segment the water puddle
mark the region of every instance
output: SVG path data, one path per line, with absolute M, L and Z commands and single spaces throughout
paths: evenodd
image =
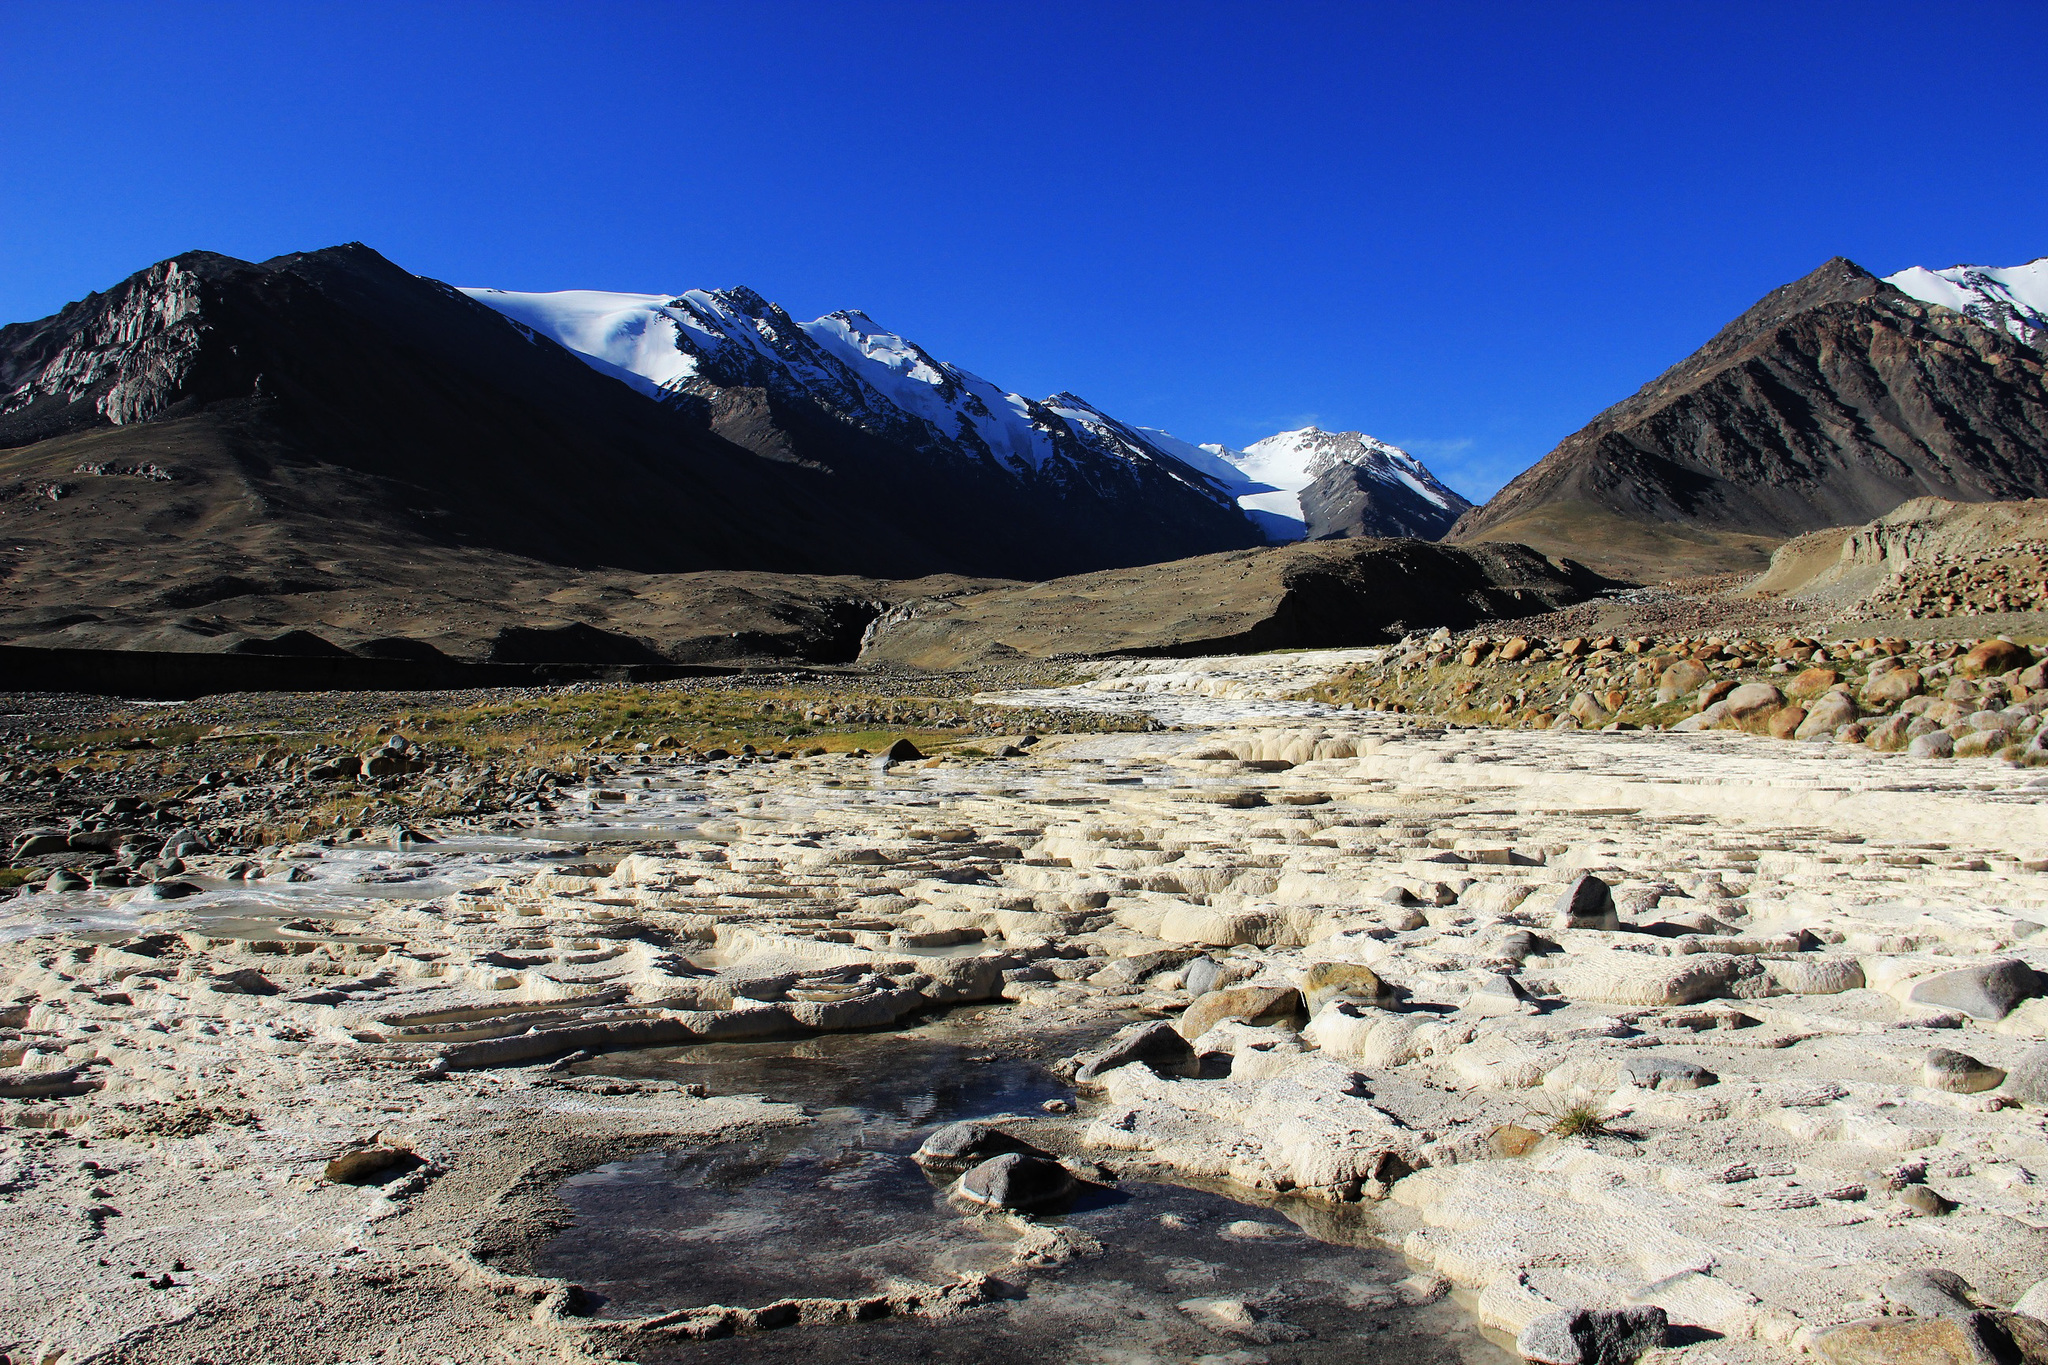
M 974 1217 L 947 1200 L 944 1175 L 924 1173 L 908 1155 L 934 1126 L 959 1119 L 1027 1115 L 1073 1094 L 1039 1065 L 1083 1039 L 1034 1039 L 1039 1057 L 1015 1056 L 1013 1039 L 991 1046 L 964 1011 L 899 1032 L 652 1050 L 593 1059 L 578 1072 L 703 1083 L 714 1093 L 754 1093 L 803 1106 L 815 1121 L 802 1128 L 703 1149 L 650 1152 L 576 1176 L 560 1188 L 577 1221 L 538 1251 L 535 1270 L 572 1279 L 599 1296 L 599 1316 L 634 1317 L 712 1304 L 757 1305 L 795 1296 L 861 1297 L 907 1282 L 944 1283 L 967 1273 L 990 1273 L 1009 1286 L 1009 1296 L 941 1322 L 886 1319 L 837 1327 L 797 1327 L 703 1344 L 678 1343 L 666 1360 L 898 1361 L 1247 1365 L 1316 1365 L 1379 1361 L 1499 1364 L 1512 1359 L 1486 1340 L 1456 1303 L 1408 1305 L 1396 1285 L 1412 1271 L 1397 1253 L 1372 1244 L 1359 1212 L 1284 1200 L 1266 1204 L 1178 1185 L 1132 1180 L 1086 1192 L 1067 1210 L 1044 1221 L 1101 1244 L 1102 1252 L 1048 1268 L 1013 1263 L 1019 1231 L 1003 1219 Z

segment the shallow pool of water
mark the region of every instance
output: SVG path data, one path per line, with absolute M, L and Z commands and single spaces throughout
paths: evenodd
M 897 1032 L 658 1050 L 596 1058 L 578 1071 L 704 1083 L 715 1093 L 755 1093 L 803 1106 L 814 1121 L 802 1128 L 699 1150 L 654 1151 L 579 1175 L 560 1188 L 577 1221 L 538 1252 L 535 1269 L 575 1280 L 599 1296 L 601 1316 L 637 1316 L 709 1304 L 756 1305 L 791 1296 L 863 1297 L 902 1281 L 937 1283 L 974 1271 L 998 1276 L 1010 1296 L 942 1322 L 894 1321 L 798 1328 L 676 1348 L 673 1359 L 1151 1363 L 1200 1361 L 1208 1365 L 1333 1365 L 1337 1362 L 1506 1362 L 1454 1303 L 1408 1306 L 1393 1286 L 1411 1271 L 1397 1254 L 1371 1243 L 1363 1215 L 1295 1201 L 1265 1202 L 1173 1184 L 1130 1181 L 1089 1191 L 1049 1222 L 1095 1239 L 1103 1252 L 1048 1269 L 1013 1265 L 1014 1227 L 955 1207 L 941 1175 L 928 1176 L 908 1157 L 929 1130 L 954 1119 L 1037 1113 L 1042 1102 L 1072 1093 L 1011 1043 L 990 1044 L 966 1014 Z M 1043 1057 L 1069 1052 L 1079 1038 L 1037 1040 Z

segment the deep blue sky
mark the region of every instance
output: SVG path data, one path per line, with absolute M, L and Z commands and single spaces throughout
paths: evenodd
M 855 306 L 963 367 L 1034 397 L 1069 388 L 1124 419 L 1236 445 L 1302 423 L 1365 430 L 1416 450 L 1460 490 L 1480 498 L 1766 292 L 1839 252 L 1882 274 L 1913 264 L 2017 263 L 2048 253 L 2048 4 L 1491 4 L 533 4 L 0 4 L 0 86 L 12 117 L 0 157 L 0 321 L 36 318 L 165 256 L 197 246 L 249 258 L 361 239 L 411 270 L 461 284 L 666 291 L 747 283 L 804 317 Z

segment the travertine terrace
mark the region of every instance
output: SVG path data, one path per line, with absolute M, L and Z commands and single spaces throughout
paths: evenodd
M 521 1272 L 560 1178 L 644 1148 L 807 1121 L 785 1105 L 586 1075 L 590 1058 L 694 1040 L 875 1028 L 974 1001 L 999 1039 L 1093 1026 L 1122 1040 L 1079 1058 L 1074 1110 L 1020 1118 L 1013 1130 L 1097 1180 L 1168 1176 L 1278 1197 L 1300 1225 L 1362 1213 L 1417 1269 L 1411 1299 L 1446 1290 L 1505 1341 L 1559 1309 L 1661 1306 L 1674 1328 L 1657 1359 L 1709 1363 L 1834 1357 L 1841 1323 L 2042 1305 L 2048 1254 L 2048 807 L 2048 779 L 1991 758 L 1929 759 L 1723 733 L 1509 731 L 1464 728 L 1277 699 L 1343 665 L 1343 658 L 1152 668 L 1166 733 L 1043 737 L 1017 757 L 687 765 L 654 753 L 602 764 L 578 800 L 602 812 L 701 797 L 702 824 L 674 847 L 571 868 L 479 863 L 452 838 L 405 852 L 462 883 L 434 900 L 324 902 L 309 914 L 223 919 L 207 897 L 127 904 L 124 927 L 20 939 L 0 949 L 5 1277 L 0 1346 L 20 1359 L 186 1359 L 202 1325 L 217 1359 L 263 1359 L 261 1334 L 322 1303 L 341 1359 L 365 1358 L 408 1331 L 425 1359 L 639 1358 L 662 1342 L 891 1313 L 942 1319 L 983 1310 L 985 1281 L 906 1286 L 885 1304 L 816 1299 L 686 1309 L 649 1321 L 584 1316 L 573 1287 Z M 334 843 L 273 851 L 317 878 L 377 865 L 377 850 Z M 1969 1283 L 1944 1309 L 1899 1277 L 1948 1269 Z M 1045 1254 L 1047 1227 L 1017 1218 L 1020 1259 Z M 1130 680 L 1066 694 L 1130 705 Z

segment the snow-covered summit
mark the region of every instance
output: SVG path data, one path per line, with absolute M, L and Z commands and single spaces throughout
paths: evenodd
M 1345 469 L 1356 483 L 1382 485 L 1443 514 L 1446 525 L 1471 504 L 1436 478 L 1416 457 L 1396 446 L 1360 432 L 1326 432 L 1311 426 L 1275 434 L 1236 451 L 1220 445 L 1192 446 L 1160 431 L 1145 429 L 1146 436 L 1177 457 L 1221 481 L 1272 540 L 1298 540 L 1310 535 L 1312 517 L 1301 495 L 1336 470 Z
M 1886 281 L 1917 300 L 1957 310 L 2033 344 L 2048 344 L 2048 256 L 2020 266 L 2001 268 L 1959 265 L 1937 271 L 1915 266 L 1887 277 Z
M 1168 478 L 1226 506 L 1231 501 L 1222 489 L 1153 446 L 1143 435 L 1069 393 L 1029 400 L 937 358 L 858 311 L 839 311 L 803 324 L 750 289 L 694 290 L 674 295 L 569 291 L 531 294 L 472 287 L 461 292 L 584 357 L 594 366 L 662 400 L 741 386 L 814 405 L 863 430 L 927 454 L 989 462 L 1015 477 L 1098 483 L 1125 470 Z

